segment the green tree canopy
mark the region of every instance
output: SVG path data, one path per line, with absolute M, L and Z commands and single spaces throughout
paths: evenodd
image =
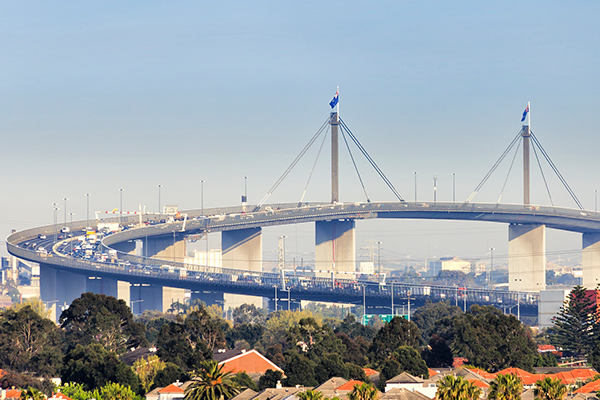
M 434 303 L 428 300 L 424 305 L 416 309 L 416 310 L 411 317 L 411 321 L 415 323 L 418 327 L 420 329 L 422 338 L 425 343 L 429 342 L 437 321 L 448 317 L 450 318 L 456 315 L 462 314 L 462 310 L 458 306 L 451 305 L 449 301 L 436 302 Z
M 283 375 L 281 371 L 277 370 L 268 369 L 259 379 L 258 386 L 261 391 L 267 388 L 275 388 L 277 383 L 283 380 Z
M 373 385 L 366 383 L 359 384 L 361 385 L 356 384 L 351 392 L 349 393 L 348 398 L 350 400 L 376 400 L 379 396 L 380 393 L 378 391 Z
M 299 393 L 295 396 L 302 400 L 324 400 L 324 396 L 322 392 L 314 390 L 308 390 Z
M 357 339 L 359 337 L 369 340 L 373 339 L 377 333 L 377 329 L 376 329 L 371 326 L 365 326 L 360 323 L 353 314 L 348 314 L 341 323 L 335 330 L 336 333 L 342 333 L 353 339 Z
M 584 287 L 577 285 L 569 294 L 567 299 L 564 303 L 554 320 L 554 324 L 548 331 L 549 340 L 552 344 L 565 350 L 570 351 L 579 356 L 590 353 L 593 346 L 593 336 L 597 315 L 596 305 L 591 295 L 589 295 Z
M 242 324 L 257 325 L 264 325 L 266 319 L 267 313 L 265 309 L 258 309 L 255 305 L 251 304 L 243 304 L 238 307 L 234 309 L 232 313 L 234 326 Z
M 80 298 L 74 300 L 70 306 L 61 315 L 59 321 L 65 332 L 68 348 L 72 349 L 77 345 L 87 345 L 93 343 L 100 343 L 106 350 L 121 353 L 132 347 L 137 347 L 145 343 L 144 325 L 133 321 L 133 315 L 126 303 L 113 297 L 89 292 L 82 294 Z
M 527 370 L 532 372 L 538 348 L 532 338 L 530 330 L 511 315 L 505 315 L 499 310 L 491 306 L 482 307 L 475 305 L 466 313 L 458 315 L 451 318 L 445 318 L 436 325 L 437 333 L 450 343 L 453 354 L 468 358 L 471 365 L 494 372 L 510 367 L 516 367 Z
M 139 382 L 137 377 L 131 368 L 119 360 L 116 354 L 107 350 L 98 343 L 93 343 L 86 346 L 78 345 L 65 356 L 64 363 L 64 367 L 61 378 L 63 382 L 74 382 L 82 384 L 86 390 L 90 390 L 101 387 L 110 382 L 119 383 L 128 386 L 137 391 L 139 386 Z
M 0 313 L 0 364 L 2 368 L 34 373 L 44 377 L 56 376 L 62 367 L 62 345 L 60 331 L 52 321 L 39 315 L 31 306 L 28 305 L 17 310 L 11 308 Z
M 393 352 L 401 346 L 410 346 L 418 349 L 419 347 L 421 334 L 416 324 L 401 317 L 395 317 L 376 333 L 369 350 L 369 359 L 373 364 L 378 365 L 390 358 Z

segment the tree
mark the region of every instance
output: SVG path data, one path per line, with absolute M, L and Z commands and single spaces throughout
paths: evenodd
M 369 358 L 371 362 L 377 365 L 390 357 L 393 352 L 401 346 L 411 346 L 418 350 L 420 341 L 420 332 L 416 324 L 401 317 L 394 317 L 391 321 L 378 331 L 369 349 Z
M 32 387 L 28 387 L 27 391 L 26 389 L 21 391 L 20 400 L 45 400 L 46 396 L 40 391 Z
M 104 386 L 109 382 L 119 383 L 128 386 L 137 391 L 139 386 L 139 382 L 137 377 L 131 368 L 119 360 L 117 356 L 114 352 L 107 351 L 103 346 L 98 343 L 93 343 L 86 346 L 78 345 L 65 356 L 64 365 L 64 369 L 61 377 L 63 382 L 75 382 L 80 383 L 84 386 L 85 390 L 90 390 Z
M 534 395 L 536 400 L 563 400 L 565 397 L 568 389 L 566 385 L 561 382 L 559 378 L 553 378 L 547 377 L 541 380 L 540 380 L 535 383 L 534 391 Z
M 297 397 L 302 400 L 323 400 L 324 396 L 322 392 L 314 390 L 307 390 L 303 392 L 301 392 L 296 394 L 296 398 Z
M 258 393 L 259 389 L 258 386 L 247 373 L 243 372 L 238 372 L 231 377 L 236 386 L 242 391 L 246 389 L 250 389 Z
M 137 398 L 136 394 L 132 391 L 130 387 L 126 386 L 116 383 L 109 382 L 100 389 L 100 400 L 133 400 Z
M 182 382 L 189 380 L 189 375 L 181 368 L 177 365 L 167 362 L 165 368 L 157 372 L 152 388 L 161 387 L 165 387 L 174 382 L 178 380 Z
M 144 393 L 149 392 L 154 384 L 154 381 L 158 372 L 162 370 L 166 367 L 166 363 L 160 360 L 157 355 L 152 355 L 146 358 L 141 358 L 135 361 L 133 365 L 133 369 L 138 377 L 141 387 Z
M 0 377 L 0 387 L 4 388 L 17 387 L 21 388 L 32 387 L 42 392 L 48 396 L 52 394 L 54 388 L 54 384 L 48 379 L 40 380 L 42 379 L 37 379 L 28 374 L 20 373 L 8 370 L 4 370 L 5 373 Z
M 254 304 L 242 304 L 242 305 L 234 309 L 232 313 L 233 320 L 234 326 L 242 324 L 257 325 L 261 326 L 265 323 L 266 319 L 266 310 L 257 308 Z
M 351 391 L 348 396 L 349 400 L 375 400 L 379 397 L 379 393 L 377 389 L 373 385 L 365 383 L 359 384 L 361 385 L 356 384 Z
M 59 321 L 65 331 L 65 335 L 69 349 L 73 349 L 77 345 L 87 345 L 93 343 L 100 343 L 106 350 L 121 353 L 132 347 L 137 347 L 145 343 L 144 325 L 133 321 L 133 315 L 125 302 L 110 296 L 88 292 L 81 295 L 81 297 L 73 301 L 69 308 L 62 312 Z
M 46 308 L 45 304 L 40 300 L 42 299 L 35 297 L 37 298 L 32 298 L 26 299 L 21 303 L 14 303 L 10 308 L 17 312 L 25 307 L 29 306 L 41 317 L 45 319 L 49 319 L 51 315 L 51 310 Z
M 370 340 L 374 338 L 377 333 L 376 329 L 370 326 L 366 326 L 357 321 L 355 316 L 352 314 L 348 314 L 341 323 L 335 330 L 336 333 L 342 333 L 355 340 L 360 337 Z
M 285 371 L 287 377 L 283 383 L 287 386 L 291 386 L 300 385 L 308 387 L 313 387 L 319 385 L 315 371 L 317 364 L 306 356 L 300 354 L 296 351 L 291 351 L 286 358 Z
M 456 315 L 462 314 L 462 310 L 458 307 L 451 304 L 447 301 L 433 303 L 429 299 L 425 304 L 416 310 L 411 317 L 411 321 L 417 325 L 421 332 L 422 339 L 427 343 L 430 339 L 432 335 L 432 332 L 435 327 L 436 322 L 444 318 L 450 318 Z
M 573 352 L 577 356 L 588 354 L 591 352 L 593 345 L 593 329 L 596 322 L 597 313 L 595 301 L 588 294 L 584 287 L 577 285 L 569 294 L 567 298 L 554 320 L 553 326 L 549 329 L 548 333 L 549 339 L 552 344 L 565 350 Z
M 426 364 L 430 367 L 451 367 L 453 363 L 453 355 L 451 350 L 446 340 L 443 338 L 433 333 L 429 341 L 429 347 L 432 349 L 424 351 L 424 357 Z
M 203 307 L 199 307 L 198 309 L 191 312 L 185 318 L 184 325 L 185 329 L 189 336 L 190 341 L 197 344 L 203 342 L 210 351 L 217 348 L 222 348 L 226 345 L 225 337 L 218 318 L 210 315 L 209 310 Z
M 277 383 L 283 381 L 283 375 L 282 371 L 269 369 L 259 378 L 258 387 L 260 391 L 261 391 L 267 388 L 275 388 Z
M 481 395 L 481 389 L 471 383 L 462 376 L 447 375 L 438 382 L 438 388 L 436 394 L 436 398 L 439 400 L 478 400 Z
M 229 347 L 235 347 L 235 343 L 242 340 L 247 342 L 251 348 L 260 340 L 265 330 L 264 326 L 259 324 L 243 323 L 235 325 L 233 329 L 229 330 L 226 335 L 226 339 Z
M 362 366 L 366 366 L 369 361 L 367 356 L 369 345 L 369 343 L 361 337 L 359 337 L 355 340 L 345 334 L 340 332 L 336 334 L 337 338 L 341 340 L 342 344 L 345 346 L 346 350 L 343 354 L 344 362 L 356 364 Z
M 499 374 L 490 384 L 490 390 L 488 396 L 488 400 L 520 400 L 523 389 L 523 383 L 520 378 L 512 374 Z
M 67 382 L 57 387 L 57 390 L 73 400 L 86 400 L 94 398 L 90 392 L 85 390 L 83 384 L 71 382 Z
M 401 346 L 393 352 L 392 357 L 395 360 L 400 364 L 402 370 L 414 376 L 419 376 L 425 379 L 429 378 L 429 371 L 419 352 L 410 346 Z
M 449 343 L 454 355 L 465 357 L 476 367 L 495 372 L 508 367 L 516 367 L 532 371 L 537 353 L 537 347 L 532 338 L 530 330 L 523 325 L 513 316 L 504 315 L 501 311 L 491 306 L 482 307 L 475 305 L 466 313 L 458 315 L 451 318 L 445 318 L 436 324 L 436 334 L 443 338 Z
M 60 331 L 51 320 L 41 317 L 31 306 L 28 305 L 18 310 L 10 308 L 0 314 L 0 367 L 7 369 L 12 369 L 25 372 L 32 372 L 44 377 L 56 376 L 62 367 L 62 355 Z
M 229 372 L 223 372 L 223 365 L 219 366 L 217 362 L 213 360 L 203 361 L 200 369 L 195 375 L 191 384 L 185 389 L 185 400 L 228 400 L 236 395 L 239 391 Z

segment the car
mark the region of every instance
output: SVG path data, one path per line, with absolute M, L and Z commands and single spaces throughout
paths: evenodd
M 46 239 L 46 235 L 44 234 L 40 234 L 39 233 L 38 238 L 43 240 Z
M 63 227 L 61 230 L 62 233 L 68 233 L 70 232 L 70 228 L 68 227 Z

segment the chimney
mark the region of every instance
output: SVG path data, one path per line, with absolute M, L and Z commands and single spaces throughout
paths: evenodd
M 281 389 L 282 387 L 281 381 L 278 380 L 276 384 L 276 389 Z

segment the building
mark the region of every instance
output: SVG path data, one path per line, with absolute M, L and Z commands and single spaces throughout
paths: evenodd
M 244 372 L 253 377 L 263 375 L 266 371 L 270 369 L 275 371 L 279 371 L 283 373 L 283 370 L 269 360 L 256 350 L 248 350 L 243 349 L 237 350 L 228 350 L 222 349 L 213 351 L 213 359 L 217 361 L 219 365 L 224 365 L 223 371 L 235 373 L 240 372 Z
M 429 268 L 427 276 L 434 277 L 438 275 L 442 271 L 459 271 L 467 274 L 471 272 L 471 263 L 468 261 L 462 260 L 456 257 L 443 257 L 438 260 L 429 262 Z

